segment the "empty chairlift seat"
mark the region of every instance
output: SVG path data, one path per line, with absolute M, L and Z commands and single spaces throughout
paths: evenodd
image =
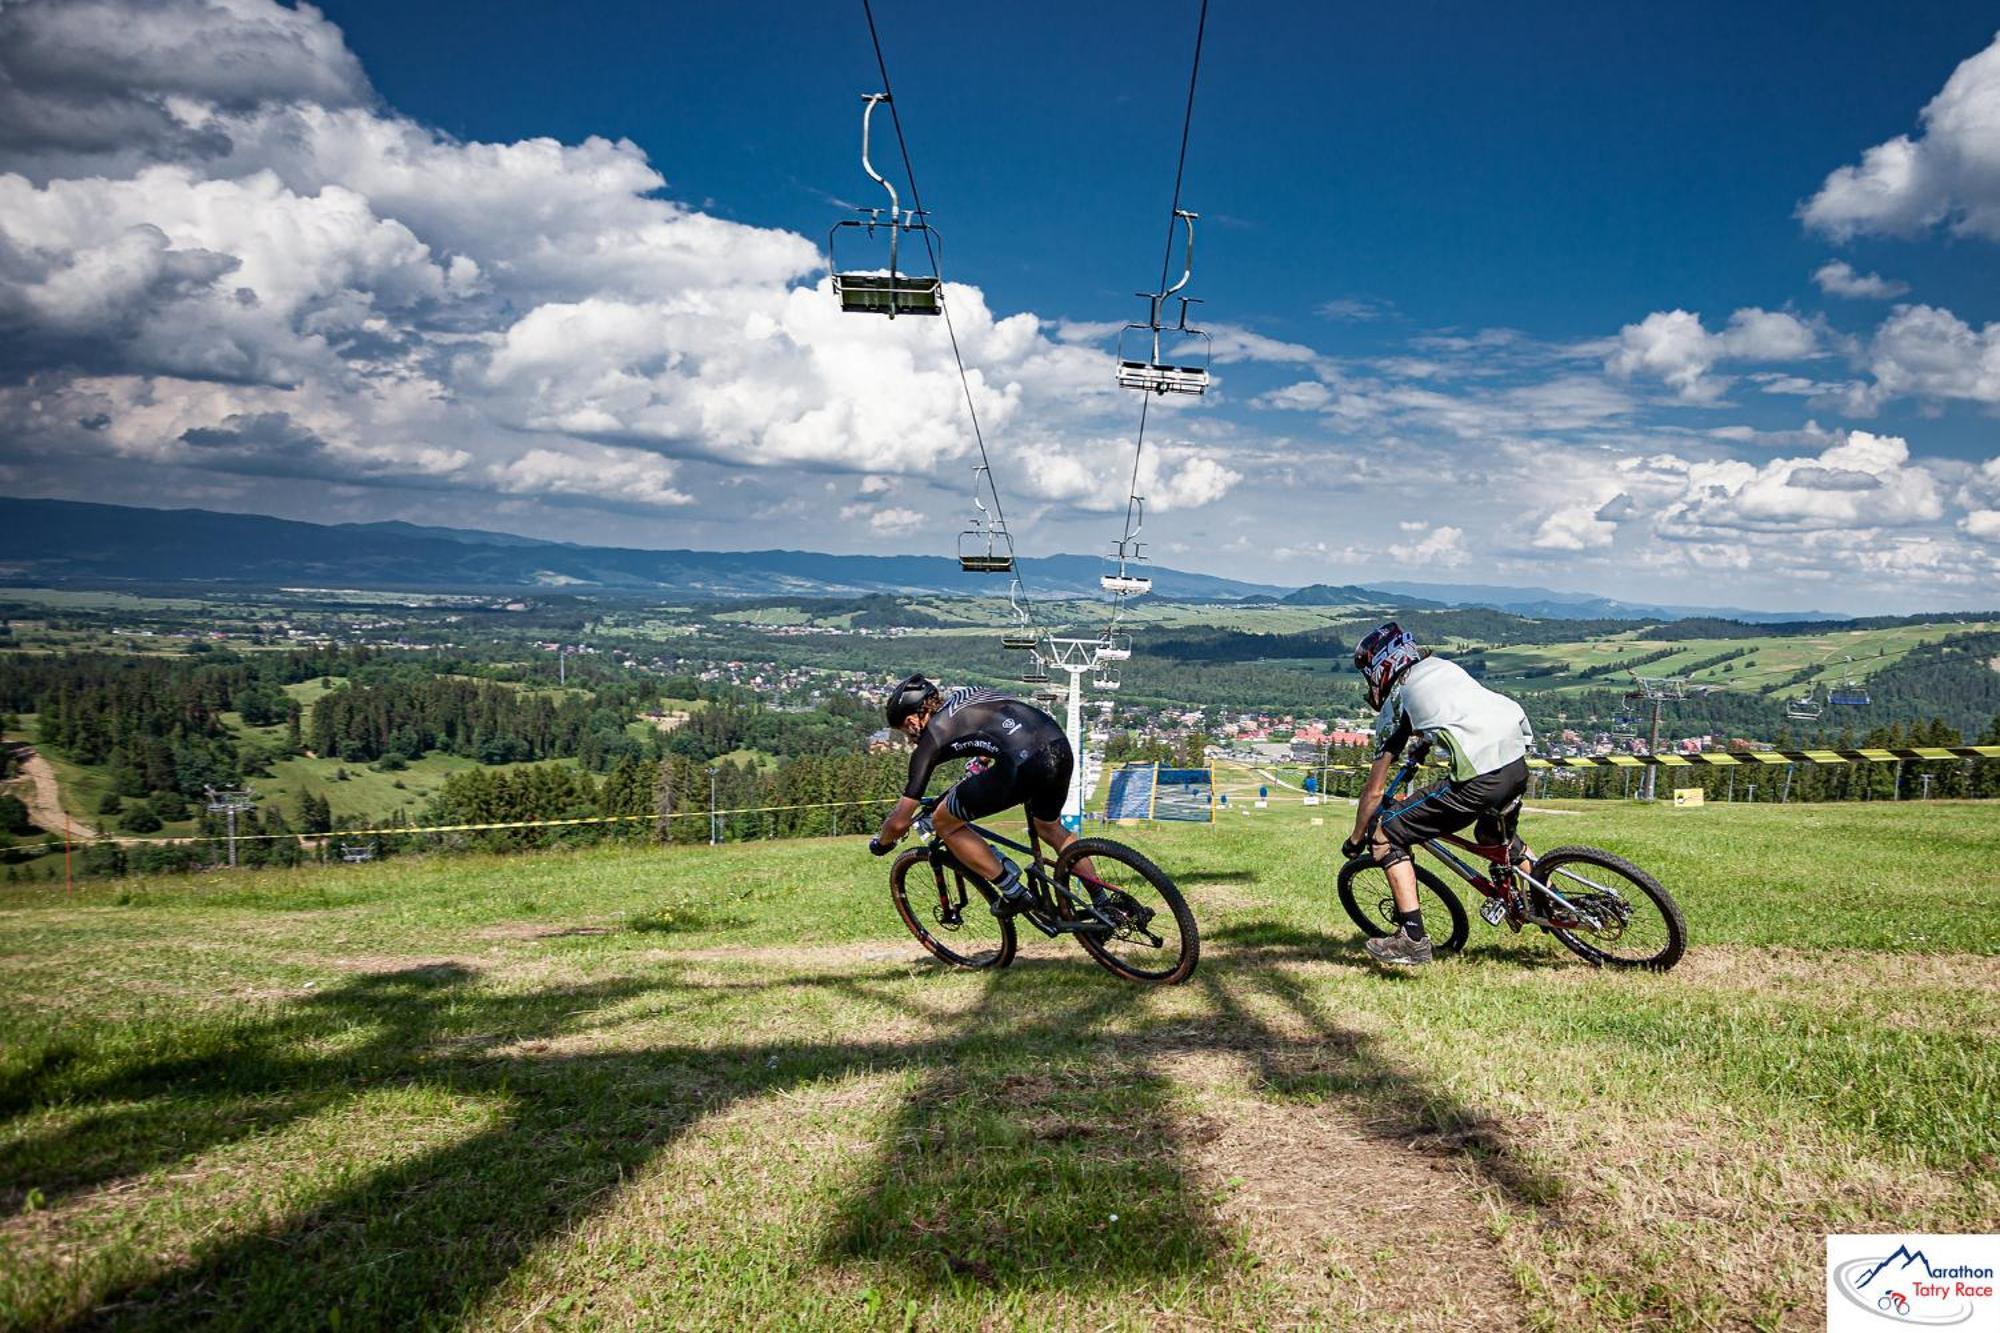
M 1204 394 L 1210 380 L 1207 366 L 1188 366 L 1121 358 L 1118 365 L 1117 382 L 1122 387 L 1151 392 L 1162 395 L 1172 393 L 1195 395 Z
M 833 286 L 844 312 L 878 314 L 894 317 L 898 315 L 939 315 L 942 310 L 941 281 L 934 276 L 892 272 L 885 273 L 834 273 Z M 867 225 L 861 222 L 841 225 Z
M 865 173 L 888 194 L 889 208 L 859 208 L 860 217 L 837 221 L 828 233 L 827 263 L 832 276 L 832 287 L 844 313 L 880 314 L 893 319 L 899 315 L 940 315 L 943 308 L 942 282 L 935 270 L 934 242 L 937 235 L 921 209 L 902 210 L 896 188 L 873 168 L 869 153 L 872 116 L 877 105 L 890 100 L 886 93 L 864 95 L 861 157 Z M 842 262 L 838 239 L 846 234 L 850 249 L 860 243 L 857 234 L 873 249 L 879 245 L 886 249 L 887 268 L 860 268 Z M 912 273 L 902 270 L 904 240 L 921 245 L 923 258 L 933 269 L 927 273 Z

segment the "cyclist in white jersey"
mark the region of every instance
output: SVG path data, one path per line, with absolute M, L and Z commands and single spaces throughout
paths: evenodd
M 1369 633 L 1357 648 L 1353 660 L 1366 679 L 1370 704 L 1380 709 L 1375 726 L 1375 758 L 1357 807 L 1354 831 L 1343 847 L 1350 857 L 1369 844 L 1367 833 L 1393 768 L 1410 745 L 1443 747 L 1451 762 L 1451 777 L 1388 811 L 1376 827 L 1371 850 L 1390 882 L 1398 928 L 1391 936 L 1366 941 L 1366 948 L 1378 961 L 1418 965 L 1432 960 L 1433 949 L 1422 920 L 1411 847 L 1473 824 L 1476 843 L 1507 846 L 1516 866 L 1532 869 L 1531 855 L 1515 831 L 1528 774 L 1526 758 L 1533 739 L 1530 725 L 1518 703 L 1480 685 L 1463 668 L 1421 650 L 1411 635 L 1392 621 Z

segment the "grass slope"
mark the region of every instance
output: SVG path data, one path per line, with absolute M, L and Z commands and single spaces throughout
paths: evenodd
M 1942 805 L 1673 809 L 1602 807 L 1529 821 L 1536 842 L 1604 842 L 1655 868 L 1686 906 L 1696 947 L 1668 977 L 1594 973 L 1540 939 L 1479 928 L 1465 958 L 1404 976 L 1367 966 L 1327 884 L 1341 815 L 1282 805 L 1206 827 L 1123 830 L 1181 878 L 1203 923 L 1206 955 L 1193 983 L 1168 992 L 1119 984 L 1068 945 L 1036 941 L 1000 976 L 940 973 L 899 930 L 874 863 L 851 840 L 433 860 L 8 893 L 0 917 L 0 1324 L 245 1327 L 1031 1327 L 1819 1328 L 1823 1232 L 1987 1230 L 2000 1203 L 2000 828 L 1989 807 Z

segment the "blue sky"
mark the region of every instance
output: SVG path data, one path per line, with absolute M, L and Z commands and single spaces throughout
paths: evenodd
M 1991 8 L 1946 4 L 1894 13 L 1854 6 L 1294 6 L 1213 3 L 1183 201 L 1203 214 L 1195 287 L 1218 343 L 1216 390 L 1157 410 L 1143 483 L 1161 561 L 1282 583 L 1400 578 L 1529 583 L 1667 600 L 1866 611 L 2000 605 L 2000 288 L 2000 55 Z M 0 484 L 9 491 L 351 519 L 396 517 L 642 546 L 942 550 L 968 508 L 971 439 L 940 330 L 832 314 L 816 252 L 842 201 L 873 201 L 856 159 L 859 93 L 876 85 L 861 6 L 329 2 L 322 11 L 255 0 L 33 0 L 0 15 L 0 241 L 32 261 L 0 275 Z M 1001 487 L 1024 551 L 1099 550 L 1116 534 L 1138 403 L 1109 385 L 1108 333 L 1157 274 L 1196 4 L 1014 5 L 1000 25 L 884 0 L 877 14 L 926 199 L 934 210 Z
M 1392 302 L 1411 327 L 1508 326 L 1549 337 L 1591 336 L 1653 309 L 1729 310 L 1745 304 L 1823 306 L 1809 273 L 1835 252 L 1949 297 L 1967 318 L 1996 316 L 1996 270 L 1989 247 L 1866 242 L 1839 252 L 1797 226 L 1792 210 L 1862 148 L 1903 132 L 1956 65 L 1993 40 L 2000 18 L 1990 5 L 1925 5 L 1918 13 L 1854 4 L 1339 6 L 1213 2 L 1186 193 L 1221 224 L 1204 232 L 1201 280 L 1212 310 L 1278 336 L 1314 334 L 1337 352 L 1378 347 L 1381 330 L 1325 332 L 1314 307 L 1342 295 Z M 467 138 L 627 134 L 648 151 L 677 198 L 712 202 L 720 215 L 817 235 L 829 214 L 822 194 L 866 198 L 854 159 L 855 95 L 875 82 L 861 4 L 659 5 L 430 3 L 419 7 L 337 0 L 327 6 L 391 104 Z M 1121 315 L 1157 260 L 1198 3 L 1012 4 L 1007 24 L 952 23 L 938 6 L 881 0 L 876 10 L 924 185 L 951 244 L 950 272 L 986 287 L 998 306 L 1091 321 Z

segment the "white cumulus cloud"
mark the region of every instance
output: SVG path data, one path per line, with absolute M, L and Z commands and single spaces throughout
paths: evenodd
M 1853 299 L 1893 299 L 1906 293 L 1909 287 L 1903 282 L 1886 279 L 1875 273 L 1860 274 L 1845 261 L 1835 260 L 1822 265 L 1812 276 L 1822 291 L 1830 295 Z
M 1624 379 L 1642 375 L 1660 379 L 1686 401 L 1702 403 L 1716 401 L 1727 388 L 1728 380 L 1710 373 L 1722 361 L 1765 362 L 1796 361 L 1814 356 L 1820 348 L 1816 330 L 1793 315 L 1753 307 L 1736 310 L 1722 330 L 1708 332 L 1698 314 L 1679 309 L 1653 313 L 1637 324 L 1624 325 L 1615 348 L 1604 361 L 1607 372 Z
M 1915 137 L 1900 135 L 1866 150 L 1859 163 L 1836 169 L 1799 212 L 1808 226 L 1840 241 L 1860 234 L 1914 235 L 1942 226 L 1955 233 L 2000 241 L 2000 36 L 1993 43 L 1958 66 L 1937 95 L 1921 111 L 1922 133 Z

